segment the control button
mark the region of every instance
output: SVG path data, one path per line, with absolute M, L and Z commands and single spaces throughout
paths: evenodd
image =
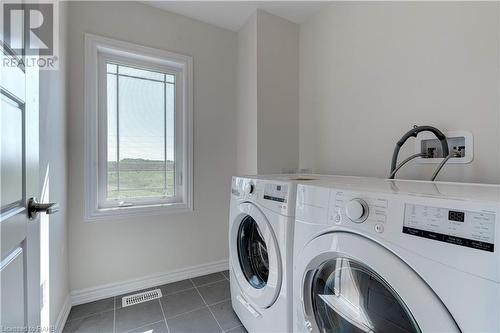
M 382 233 L 384 230 L 384 228 L 382 224 L 376 224 L 374 228 L 377 233 Z
M 378 198 L 373 201 L 373 205 L 376 207 L 383 208 L 387 208 L 388 206 L 388 201 L 389 200 L 385 199 Z
M 246 195 L 250 194 L 254 192 L 254 185 L 251 183 L 246 183 L 243 190 Z
M 376 211 L 375 214 L 375 215 L 377 222 L 380 222 L 385 223 L 386 221 L 386 216 L 385 212 Z
M 350 201 L 345 205 L 346 216 L 352 221 L 356 223 L 360 223 L 365 221 L 368 216 L 368 206 L 364 200 L 360 199 L 354 199 Z
M 341 216 L 340 214 L 336 214 L 335 217 L 335 221 L 337 224 L 341 222 Z

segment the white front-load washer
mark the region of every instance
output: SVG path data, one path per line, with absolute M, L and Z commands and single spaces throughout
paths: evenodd
M 229 252 L 231 296 L 233 309 L 249 332 L 292 332 L 292 301 L 293 241 L 295 214 L 296 184 L 336 178 L 340 182 L 348 183 L 355 181 L 357 177 L 343 177 L 312 175 L 258 175 L 260 176 L 233 177 L 231 195 L 229 229 Z
M 500 205 L 500 186 L 447 183 L 439 183 L 367 179 L 349 186 L 332 183 L 320 185 L 298 185 L 294 247 L 294 316 L 294 332 L 500 332 L 500 257 L 499 252 L 500 228 L 498 224 Z
M 281 179 L 272 179 L 234 177 L 232 183 L 230 210 L 229 243 L 230 281 L 232 305 L 234 310 L 247 330 L 251 332 L 289 332 L 291 328 L 291 290 L 286 287 L 292 284 L 287 281 L 291 278 L 291 266 L 287 266 L 287 258 L 291 258 L 292 247 L 287 245 L 293 243 L 293 231 L 295 200 L 295 184 Z

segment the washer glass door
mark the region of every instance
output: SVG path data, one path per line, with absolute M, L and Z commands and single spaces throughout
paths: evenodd
M 243 218 L 238 231 L 237 242 L 238 255 L 241 268 L 244 275 L 248 282 L 256 289 L 260 289 L 266 286 L 269 274 L 269 262 L 267 246 L 257 223 L 251 216 L 248 215 Z
M 316 272 L 312 280 L 311 300 L 314 311 L 315 319 L 320 332 L 373 332 L 416 333 L 420 330 L 407 307 L 391 287 L 377 274 L 364 264 L 348 258 L 338 257 L 324 262 Z
M 245 299 L 252 302 L 260 308 L 267 308 L 274 303 L 280 292 L 282 279 L 282 268 L 280 252 L 272 224 L 276 224 L 280 217 L 272 214 L 266 215 L 254 204 L 246 202 L 238 205 L 238 213 L 233 216 L 230 231 L 230 256 L 231 268 L 235 276 L 234 282 L 238 284 Z

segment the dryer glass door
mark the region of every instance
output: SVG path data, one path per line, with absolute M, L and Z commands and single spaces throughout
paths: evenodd
M 377 332 L 411 333 L 421 332 L 408 309 L 401 299 L 383 279 L 365 265 L 348 258 L 339 257 L 327 261 L 320 266 L 313 278 L 311 294 L 316 323 L 321 332 Z
M 415 271 L 391 251 L 377 243 L 360 235 L 340 231 L 320 235 L 309 242 L 294 258 L 295 272 L 302 281 L 296 284 L 302 287 L 302 311 L 296 312 L 304 315 L 302 324 L 316 332 L 396 332 L 460 332 L 452 316 L 436 294 Z
M 241 268 L 248 282 L 256 289 L 260 289 L 266 286 L 269 274 L 269 263 L 267 246 L 257 223 L 251 216 L 248 215 L 243 218 L 238 231 L 238 255 Z

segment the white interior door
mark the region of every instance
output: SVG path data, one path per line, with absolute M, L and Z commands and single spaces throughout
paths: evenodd
M 32 200 L 38 192 L 39 177 L 38 172 L 39 149 L 38 70 L 31 68 L 1 66 L 0 95 L 1 99 L 0 116 L 0 164 L 1 168 L 0 181 L 1 189 L 0 204 L 0 326 L 2 331 L 31 327 L 37 327 L 40 323 L 40 248 L 39 219 L 35 211 L 50 208 L 50 205 L 38 205 Z M 24 56 L 13 53 L 11 48 L 0 40 L 1 65 L 5 63 L 4 58 L 16 57 L 20 59 Z

